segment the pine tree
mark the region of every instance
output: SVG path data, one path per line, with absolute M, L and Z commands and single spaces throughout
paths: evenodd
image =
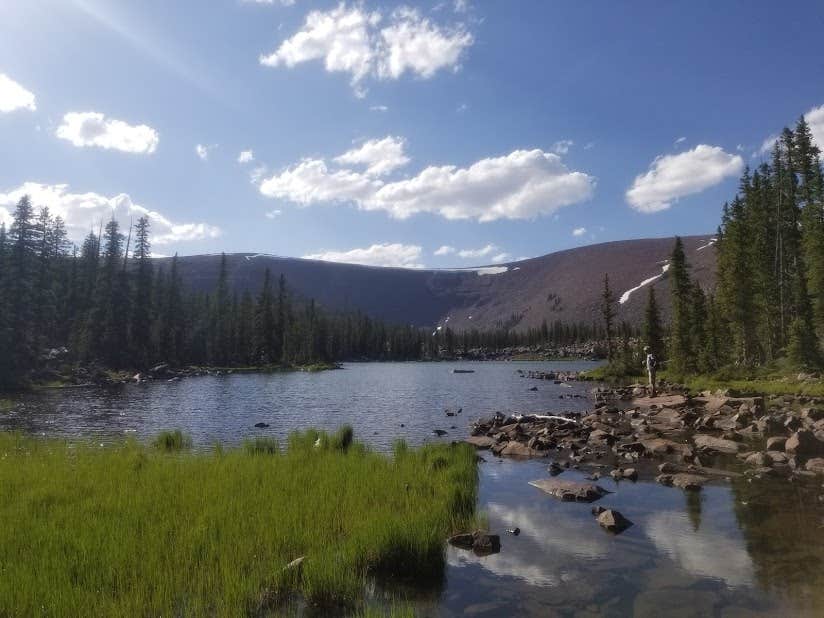
M 264 280 L 255 311 L 255 331 L 254 335 L 256 352 L 256 362 L 264 364 L 275 362 L 280 357 L 281 348 L 276 339 L 276 334 L 273 296 L 270 271 L 267 267 L 264 274 Z
M 659 309 L 657 303 L 654 285 L 650 285 L 648 295 L 643 328 L 643 340 L 645 345 L 649 347 L 652 354 L 661 362 L 664 358 L 664 352 L 663 329 Z
M 6 269 L 6 302 L 8 313 L 6 324 L 9 353 L 0 354 L 0 378 L 5 386 L 13 386 L 23 384 L 34 367 L 38 356 L 36 324 L 34 279 L 37 250 L 40 245 L 39 233 L 34 220 L 34 211 L 28 196 L 24 196 L 17 203 L 9 236 L 10 246 Z
M 603 290 L 601 296 L 602 301 L 601 310 L 605 328 L 607 348 L 607 357 L 609 361 L 613 361 L 613 324 L 615 315 L 614 310 L 615 298 L 610 288 L 608 274 L 605 274 Z
M 678 375 L 686 375 L 694 369 L 694 359 L 690 329 L 692 325 L 690 311 L 692 287 L 682 241 L 680 237 L 676 237 L 674 248 L 669 261 L 668 273 L 671 285 L 671 298 L 672 312 L 669 360 L 671 369 Z
M 230 305 L 228 283 L 228 273 L 226 256 L 224 252 L 221 256 L 219 275 L 212 308 L 212 332 L 210 356 L 214 364 L 221 366 L 229 366 L 230 338 Z
M 150 223 L 148 218 L 144 216 L 138 220 L 135 232 L 135 246 L 132 258 L 136 261 L 136 278 L 134 291 L 132 299 L 131 328 L 130 335 L 132 343 L 132 364 L 138 367 L 145 367 L 150 362 L 151 340 L 152 296 L 153 271 L 150 256 L 151 247 L 149 236 Z

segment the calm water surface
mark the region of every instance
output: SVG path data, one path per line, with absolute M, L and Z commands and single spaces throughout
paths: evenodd
M 824 537 L 821 507 L 811 504 L 804 490 L 787 482 L 749 483 L 745 480 L 707 486 L 701 493 L 688 493 L 652 482 L 653 466 L 635 483 L 601 479 L 598 483 L 613 492 L 598 503 L 618 509 L 636 524 L 618 537 L 601 530 L 590 513 L 591 505 L 562 503 L 528 485 L 528 481 L 547 477 L 546 461 L 499 460 L 487 452 L 480 468 L 480 507 L 488 516 L 491 531 L 502 533 L 502 553 L 484 558 L 449 547 L 448 570 L 438 590 L 410 591 L 421 614 L 436 616 L 824 616 Z M 384 451 L 399 436 L 414 444 L 439 440 L 431 432 L 436 428 L 449 432 L 441 441 L 465 437 L 471 420 L 495 412 L 552 412 L 585 410 L 592 405 L 585 397 L 592 384 L 565 386 L 519 378 L 516 369 L 586 369 L 591 363 L 485 363 L 393 363 L 351 364 L 332 372 L 214 376 L 106 389 L 74 389 L 21 396 L 0 417 L 0 427 L 48 435 L 89 437 L 104 443 L 127 436 L 149 439 L 161 430 L 179 428 L 192 435 L 196 444 L 235 443 L 255 435 L 285 436 L 291 430 L 312 426 L 329 430 L 350 422 L 359 438 Z M 445 417 L 444 409 L 464 408 L 460 416 Z M 584 474 L 570 469 L 562 477 L 579 480 Z M 453 367 L 475 369 L 473 374 L 452 374 Z M 515 526 L 522 530 L 517 538 L 504 531 Z M 268 429 L 254 429 L 256 422 L 269 423 Z

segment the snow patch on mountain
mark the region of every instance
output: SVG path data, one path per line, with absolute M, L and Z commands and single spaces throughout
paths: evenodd
M 662 272 L 659 274 L 643 280 L 640 284 L 624 292 L 619 299 L 619 304 L 625 304 L 633 293 L 638 290 L 663 277 L 671 265 L 667 262 L 662 267 Z

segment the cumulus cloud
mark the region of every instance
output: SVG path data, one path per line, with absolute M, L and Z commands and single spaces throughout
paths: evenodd
M 495 255 L 491 258 L 492 263 L 499 263 L 508 261 L 511 259 L 511 255 L 506 252 L 502 252 Z
M 253 162 L 255 159 L 253 150 L 244 150 L 239 153 L 237 160 L 238 163 L 243 164 Z
M 265 217 L 269 219 L 274 219 L 278 217 L 283 213 L 280 209 L 274 209 L 265 213 Z
M 368 77 L 383 80 L 395 80 L 408 72 L 425 79 L 446 68 L 457 69 L 462 54 L 473 42 L 472 36 L 461 24 L 451 28 L 434 24 L 415 9 L 402 7 L 392 12 L 386 21 L 381 11 L 367 11 L 360 5 L 348 6 L 343 2 L 328 11 L 313 11 L 308 14 L 301 30 L 282 42 L 274 52 L 260 56 L 259 61 L 264 66 L 290 68 L 305 62 L 322 60 L 327 71 L 348 73 L 357 94 L 364 95 L 362 82 Z
M 348 151 L 333 160 L 340 164 L 345 165 L 366 166 L 366 175 L 381 176 L 407 164 L 410 159 L 404 154 L 405 142 L 401 137 L 388 136 L 382 139 L 375 139 L 367 141 L 357 148 Z
M 0 73 L 0 113 L 6 113 L 21 109 L 26 109 L 32 111 L 36 110 L 36 98 L 34 94 L 4 74 Z
M 668 209 L 681 197 L 695 194 L 720 183 L 727 177 L 739 175 L 743 168 L 743 161 L 740 156 L 727 153 L 720 147 L 701 144 L 691 150 L 672 155 L 660 156 L 654 160 L 647 172 L 636 177 L 632 186 L 626 193 L 626 198 L 631 207 L 643 213 L 653 213 Z
M 483 222 L 501 219 L 526 219 L 552 213 L 563 207 L 590 199 L 596 179 L 584 173 L 568 170 L 557 154 L 536 150 L 515 150 L 507 156 L 482 159 L 465 168 L 449 165 L 427 167 L 415 176 L 394 181 L 384 181 L 369 174 L 347 169 L 331 170 L 323 159 L 305 159 L 296 165 L 274 174 L 260 183 L 260 192 L 267 196 L 287 200 L 303 206 L 318 203 L 353 203 L 363 210 L 381 210 L 400 220 L 419 213 L 433 213 L 450 220 L 473 219 Z
M 349 170 L 330 171 L 323 159 L 304 159 L 299 163 L 262 181 L 260 185 L 260 192 L 269 197 L 285 199 L 300 205 L 308 205 L 316 203 L 352 202 L 363 203 L 381 187 L 381 181 L 373 179 L 364 174 Z
M 106 117 L 103 113 L 95 112 L 70 112 L 64 115 L 62 123 L 58 128 L 56 132 L 57 137 L 68 141 L 77 147 L 95 147 L 118 150 L 123 152 L 139 154 L 151 154 L 155 152 L 159 142 L 159 136 L 156 130 L 146 125 L 131 125 L 123 121 Z
M 306 259 L 340 262 L 375 266 L 413 268 L 425 268 L 420 261 L 422 254 L 422 248 L 417 245 L 407 245 L 399 243 L 386 243 L 384 244 L 374 244 L 366 248 L 358 248 L 347 251 L 323 251 L 318 253 L 302 256 Z
M 572 233 L 573 236 L 578 237 L 583 236 L 587 231 L 588 230 L 584 227 L 578 227 L 573 230 Z
M 6 193 L 0 193 L 0 221 L 4 215 L 2 211 L 11 212 L 19 200 L 25 195 L 30 196 L 34 208 L 48 207 L 52 215 L 61 217 L 65 221 L 68 234 L 73 241 L 78 242 L 93 229 L 97 229 L 101 221 L 108 221 L 113 215 L 124 229 L 128 228 L 130 221 L 146 215 L 150 219 L 153 245 L 165 245 L 179 242 L 199 240 L 218 237 L 221 232 L 219 228 L 205 223 L 181 223 L 173 221 L 160 213 L 136 204 L 128 194 L 122 193 L 111 197 L 92 192 L 84 193 L 71 193 L 67 184 L 50 185 L 33 182 L 28 182 Z
M 433 254 L 436 256 L 443 256 L 452 254 L 456 252 L 456 250 L 453 246 L 443 245 L 434 251 Z

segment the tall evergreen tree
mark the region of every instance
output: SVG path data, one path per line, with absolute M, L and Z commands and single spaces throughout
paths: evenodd
M 133 258 L 136 263 L 136 279 L 132 302 L 131 327 L 130 335 L 132 344 L 133 361 L 140 367 L 144 367 L 150 362 L 151 346 L 152 293 L 153 271 L 150 256 L 151 246 L 149 236 L 150 221 L 147 217 L 143 215 L 138 221 L 135 231 L 135 246 L 133 254 Z
M 605 273 L 603 289 L 601 296 L 601 312 L 604 323 L 607 347 L 607 354 L 608 360 L 613 361 L 613 326 L 615 314 L 614 311 L 615 298 L 613 293 L 610 288 L 608 274 Z
M 654 286 L 650 284 L 649 288 L 642 335 L 644 343 L 656 357 L 660 363 L 664 358 L 664 352 L 663 329 Z
M 674 247 L 669 262 L 668 274 L 670 279 L 672 311 L 670 345 L 670 368 L 678 375 L 684 375 L 694 369 L 694 361 L 691 331 L 691 319 L 690 308 L 693 288 L 690 280 L 687 263 L 682 241 L 680 237 L 676 237 Z

